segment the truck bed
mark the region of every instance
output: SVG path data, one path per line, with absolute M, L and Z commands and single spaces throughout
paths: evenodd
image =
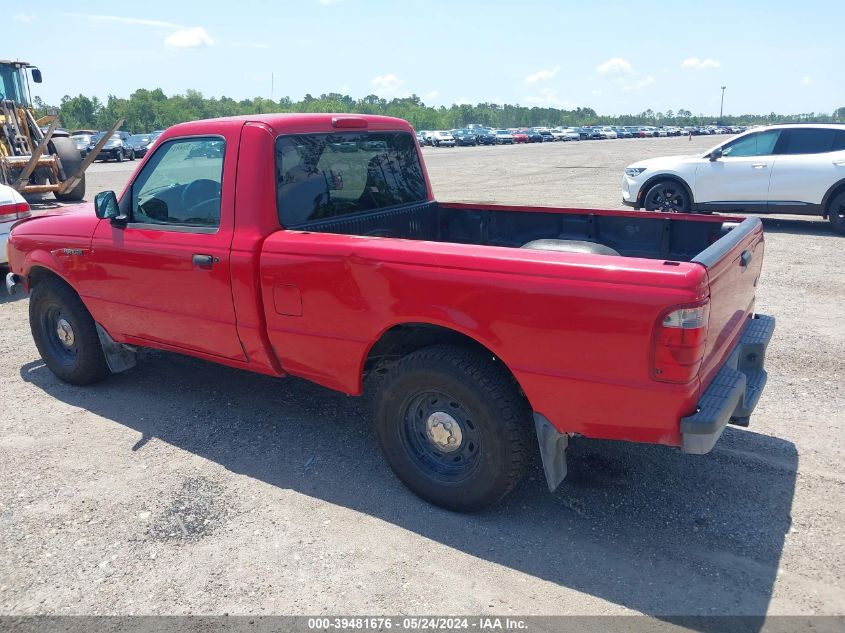
M 541 208 L 432 202 L 380 210 L 369 213 L 319 220 L 288 228 L 315 232 L 519 248 L 537 240 L 560 240 L 581 241 L 604 245 L 622 256 L 689 262 L 739 224 L 736 218 L 679 214 L 673 215 L 595 209 Z

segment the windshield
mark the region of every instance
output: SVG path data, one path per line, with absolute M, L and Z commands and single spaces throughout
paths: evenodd
M 413 138 L 408 132 L 352 132 L 335 134 L 317 134 L 282 136 L 276 140 L 276 161 L 277 205 L 280 223 L 286 227 L 295 227 L 309 221 L 331 218 L 366 211 L 425 201 L 427 197 L 427 187 Z
M 0 64 L 0 100 L 11 100 L 20 105 L 28 105 L 25 96 L 25 92 L 22 77 L 22 70 L 16 66 L 5 64 Z
M 143 144 L 148 143 L 152 140 L 149 135 L 134 135 L 130 137 L 130 141 L 134 144 Z

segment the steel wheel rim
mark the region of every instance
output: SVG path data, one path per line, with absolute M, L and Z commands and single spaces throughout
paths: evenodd
M 431 390 L 417 393 L 407 399 L 402 409 L 403 413 L 400 428 L 400 440 L 407 454 L 428 478 L 443 483 L 459 483 L 469 478 L 481 463 L 482 447 L 478 424 L 459 400 L 441 391 Z
M 43 313 L 40 320 L 42 331 L 52 354 L 61 364 L 68 366 L 75 362 L 78 352 L 78 333 L 74 330 L 72 322 L 68 315 L 58 305 L 50 305 Z

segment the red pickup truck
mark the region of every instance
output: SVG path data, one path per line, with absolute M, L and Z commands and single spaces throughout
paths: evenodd
M 353 396 L 375 384 L 375 433 L 390 467 L 407 486 L 425 499 L 452 509 L 473 510 L 497 502 L 516 485 L 538 452 L 552 491 L 566 475 L 565 449 L 571 436 L 663 444 L 697 454 L 708 453 L 728 423 L 746 426 L 767 378 L 762 365 L 775 320 L 753 312 L 764 247 L 760 219 L 610 210 L 438 203 L 434 199 L 413 130 L 407 122 L 387 117 L 320 114 L 277 114 L 190 122 L 167 129 L 139 166 L 121 195 L 103 191 L 91 205 L 18 222 L 10 234 L 8 290 L 28 290 L 31 331 L 44 362 L 62 380 L 82 386 L 134 365 L 137 347 L 160 348 L 271 376 L 295 375 Z

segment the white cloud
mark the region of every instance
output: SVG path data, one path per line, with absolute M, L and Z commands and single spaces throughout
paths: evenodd
M 178 29 L 165 38 L 165 45 L 170 48 L 195 48 L 215 45 L 214 40 L 203 27 L 197 27 Z
M 804 76 L 800 81 L 800 85 L 807 86 L 812 84 L 812 78 L 808 76 Z
M 701 59 L 695 57 L 689 57 L 681 62 L 681 68 L 701 70 L 718 68 L 722 66 L 721 62 L 718 61 L 711 58 Z
M 342 1 L 343 0 L 318 0 L 321 5 L 327 6 L 331 5 L 336 4 Z
M 34 22 L 38 18 L 35 14 L 19 12 L 14 14 L 13 19 L 18 22 L 24 23 L 26 24 Z
M 456 105 L 472 105 L 470 101 L 466 96 L 462 96 L 457 100 Z
M 186 28 L 182 25 L 170 22 L 140 18 L 135 18 L 119 16 L 96 14 L 64 13 L 68 17 L 83 18 L 91 20 L 116 22 L 128 24 L 174 29 L 179 29 Z
M 437 90 L 432 90 L 425 94 L 422 98 L 424 102 L 426 101 L 430 101 L 436 99 L 440 94 L 441 93 Z
M 399 79 L 394 73 L 388 73 L 383 75 L 378 75 L 371 80 L 371 84 L 379 96 L 391 96 L 397 93 L 404 84 L 404 80 Z
M 627 91 L 638 90 L 646 88 L 654 84 L 656 80 L 653 76 L 649 75 L 634 82 L 624 85 L 623 89 Z
M 554 68 L 548 69 L 542 69 L 525 77 L 525 83 L 535 83 L 539 81 L 552 79 L 561 70 L 560 66 L 555 66 Z
M 614 57 L 601 64 L 596 67 L 596 73 L 609 76 L 616 75 L 634 74 L 634 69 L 629 61 L 620 57 Z

